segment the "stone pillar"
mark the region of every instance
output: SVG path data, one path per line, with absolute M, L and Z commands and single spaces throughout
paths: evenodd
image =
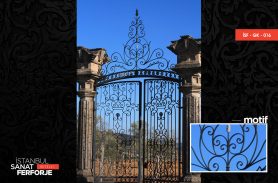
M 96 87 L 95 85 L 97 80 L 100 76 L 100 73 L 102 64 L 108 60 L 105 49 L 88 49 L 81 47 L 77 47 L 77 78 L 79 85 L 79 90 L 77 93 L 80 98 L 79 107 L 79 113 L 77 129 L 77 170 L 78 182 L 83 182 L 85 183 L 94 181 L 93 174 L 94 176 L 93 167 L 93 145 L 94 129 L 93 131 L 95 125 L 94 120 L 94 97 L 96 93 Z
M 190 150 L 190 123 L 201 123 L 201 61 L 200 40 L 196 40 L 189 36 L 182 36 L 178 41 L 172 41 L 172 44 L 168 47 L 171 51 L 177 55 L 177 63 L 173 69 L 175 71 L 181 76 L 183 80 L 183 84 L 180 89 L 183 94 L 183 125 L 182 123 L 183 137 L 182 158 L 183 164 L 183 182 L 201 182 L 200 174 L 190 174 L 190 155 L 189 157 Z

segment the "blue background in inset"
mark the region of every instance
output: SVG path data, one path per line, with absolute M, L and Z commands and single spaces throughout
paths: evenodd
M 230 147 L 232 153 L 229 153 L 229 158 L 226 153 L 224 156 L 220 156 L 222 152 L 222 155 L 225 151 L 225 145 L 222 146 L 223 149 L 220 148 L 225 141 L 224 137 L 219 135 L 224 135 L 227 139 L 227 124 L 223 124 L 218 126 L 215 132 L 214 136 L 218 138 L 213 142 L 217 143 L 217 139 L 220 140 L 220 146 L 212 146 L 212 136 L 208 134 L 211 128 L 216 128 L 217 124 L 192 124 L 191 129 L 191 172 L 196 171 L 200 171 L 204 172 L 209 171 L 227 171 L 225 161 L 221 157 L 231 160 L 230 167 L 230 171 L 256 171 L 266 167 L 266 159 L 266 144 L 263 142 L 266 141 L 266 124 L 257 124 L 257 137 L 253 137 L 254 133 L 254 124 L 245 124 L 244 129 L 247 129 L 249 126 L 249 130 L 244 133 L 245 144 L 242 149 L 248 149 L 242 153 L 244 155 L 238 155 L 233 158 L 233 153 L 238 153 L 243 146 L 237 142 L 241 142 L 239 138 L 240 137 L 239 133 L 243 134 L 241 127 L 244 124 L 230 124 L 231 129 L 229 134 L 231 140 L 230 144 L 237 144 Z M 203 134 L 203 143 L 206 144 L 206 148 L 200 141 L 201 135 L 201 130 L 199 129 L 207 127 Z M 214 162 L 219 165 L 219 169 L 217 170 L 217 166 L 213 166 Z M 248 161 L 251 167 L 247 166 L 242 170 Z M 218 154 L 218 156 L 212 155 L 210 152 Z M 253 143 L 251 143 L 253 138 L 254 138 Z M 196 154 L 193 153 L 193 148 Z M 240 141 L 235 141 L 238 139 Z M 262 171 L 266 171 L 265 169 Z M 243 164 L 239 163 L 242 162 Z

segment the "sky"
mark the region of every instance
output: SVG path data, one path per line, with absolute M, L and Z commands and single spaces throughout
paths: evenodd
M 200 38 L 201 34 L 201 0 L 121 0 L 77 0 L 77 45 L 89 48 L 105 48 L 110 56 L 114 51 L 122 51 L 123 45 L 128 39 L 128 29 L 131 22 L 135 16 L 136 9 L 138 9 L 140 17 L 143 21 L 145 27 L 146 39 L 151 42 L 152 48 L 162 48 L 165 54 L 165 57 L 173 62 L 176 62 L 176 56 L 166 48 L 174 40 L 178 40 L 181 35 L 189 35 L 195 38 Z

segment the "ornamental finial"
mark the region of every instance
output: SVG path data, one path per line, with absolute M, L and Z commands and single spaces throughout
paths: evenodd
M 135 70 L 170 70 L 169 64 L 169 60 L 164 58 L 164 54 L 162 49 L 157 48 L 153 50 L 151 48 L 150 42 L 145 39 L 145 34 L 143 22 L 140 18 L 139 13 L 137 8 L 136 10 L 136 16 L 131 23 L 129 27 L 128 37 L 128 41 L 124 45 L 123 54 L 118 52 L 114 52 L 111 56 L 111 60 L 102 68 L 102 74 L 105 75 L 115 74 L 115 73 L 128 71 Z

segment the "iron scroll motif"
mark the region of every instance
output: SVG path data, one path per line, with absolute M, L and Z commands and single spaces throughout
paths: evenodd
M 97 94 L 95 99 L 96 119 L 94 146 L 95 147 L 94 158 L 94 173 L 96 182 L 142 182 L 146 183 L 157 182 L 179 182 L 182 176 L 181 141 L 181 116 L 180 112 L 181 106 L 181 94 L 179 90 L 181 79 L 177 73 L 170 70 L 170 61 L 164 58 L 162 49 L 157 49 L 151 50 L 151 43 L 146 40 L 143 23 L 136 10 L 136 16 L 129 27 L 128 40 L 124 45 L 123 53 L 115 52 L 110 57 L 110 61 L 106 63 L 102 66 L 102 75 L 97 82 Z
M 180 102 L 179 93 L 178 89 L 179 83 L 171 81 L 157 80 L 145 80 L 145 91 L 148 92 L 145 97 L 145 155 L 144 159 L 146 167 L 145 168 L 145 182 L 154 182 L 158 180 L 162 182 L 174 182 L 179 180 L 180 173 L 179 158 L 179 145 L 180 141 L 177 128 L 178 122 L 176 119 L 178 117 L 178 113 Z
M 98 87 L 98 92 L 96 105 L 97 109 L 96 114 L 97 117 L 95 131 L 95 150 L 96 148 L 95 157 L 95 172 L 96 180 L 100 182 L 104 181 L 108 178 L 113 178 L 113 181 L 117 182 L 118 178 L 122 182 L 135 182 L 138 175 L 138 141 L 139 141 L 137 125 L 139 120 L 140 99 L 138 94 L 140 90 L 140 83 L 137 81 L 125 81 L 121 82 L 116 82 L 103 85 Z
M 162 49 L 158 48 L 151 50 L 151 43 L 145 39 L 145 34 L 143 22 L 140 17 L 136 9 L 136 15 L 135 20 L 132 21 L 129 30 L 128 36 L 129 40 L 124 44 L 124 49 L 122 54 L 116 52 L 111 55 L 111 60 L 103 66 L 102 71 L 103 75 L 115 74 L 115 73 L 133 70 L 146 70 L 146 69 L 170 71 L 170 61 L 164 58 L 164 53 Z
M 191 172 L 224 171 L 222 172 L 237 171 L 252 171 L 257 172 L 261 171 L 266 172 L 266 125 L 246 124 L 229 124 L 225 125 L 207 124 L 197 124 L 191 127 Z

